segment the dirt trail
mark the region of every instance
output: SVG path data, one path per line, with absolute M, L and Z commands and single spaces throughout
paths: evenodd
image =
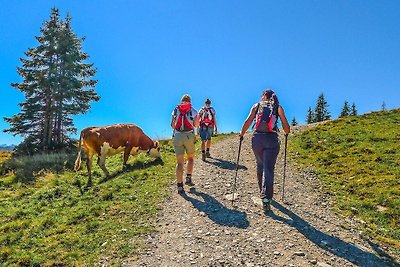
M 265 215 L 261 206 L 254 203 L 253 198 L 258 196 L 254 156 L 251 149 L 251 135 L 247 134 L 243 142 L 237 184 L 238 197 L 235 209 L 225 195 L 232 192 L 232 184 L 235 173 L 237 152 L 239 142 L 238 137 L 231 137 L 214 144 L 211 152 L 213 157 L 204 162 L 196 158 L 193 178 L 195 185 L 190 192 L 186 185 L 186 194 L 182 196 L 176 193 L 175 184 L 170 188 L 175 193 L 166 201 L 164 209 L 157 223 L 159 232 L 147 238 L 149 249 L 140 256 L 139 260 L 126 262 L 126 266 L 335 266 L 389 266 L 385 258 L 378 256 L 378 247 L 361 237 L 355 226 L 355 222 L 334 215 L 331 211 L 329 198 L 320 194 L 318 181 L 313 174 L 306 171 L 298 172 L 289 160 L 287 166 L 285 190 L 285 203 L 281 202 L 283 167 L 283 141 L 276 166 L 274 190 L 275 194 L 271 212 Z

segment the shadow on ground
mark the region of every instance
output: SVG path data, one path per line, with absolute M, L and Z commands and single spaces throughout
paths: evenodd
M 226 207 L 213 197 L 205 193 L 196 191 L 195 187 L 190 189 L 190 194 L 183 194 L 182 197 L 193 204 L 193 206 L 201 212 L 203 212 L 214 222 L 220 225 L 231 227 L 235 227 L 243 229 L 249 227 L 249 222 L 247 219 L 247 215 L 245 212 L 241 212 L 234 209 L 230 209 Z M 202 198 L 202 200 L 189 196 L 191 194 Z
M 229 161 L 211 157 L 212 158 L 206 158 L 206 160 L 205 162 L 209 163 L 223 169 L 234 170 L 236 170 L 236 166 L 237 166 L 235 162 Z M 248 168 L 246 166 L 242 165 L 239 164 L 238 167 L 239 170 L 247 170 Z
M 294 228 L 304 236 L 321 248 L 337 256 L 347 260 L 358 266 L 368 267 L 373 266 L 400 266 L 393 258 L 386 254 L 385 254 L 383 259 L 378 256 L 362 249 L 353 244 L 344 241 L 337 237 L 325 233 L 317 229 L 306 221 L 291 211 L 273 200 L 272 205 L 278 210 L 290 218 L 286 218 L 278 215 L 270 211 L 265 214 L 275 220 L 281 221 Z

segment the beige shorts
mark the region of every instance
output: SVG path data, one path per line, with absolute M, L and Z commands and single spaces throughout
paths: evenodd
M 180 132 L 176 131 L 174 138 L 174 146 L 175 154 L 178 155 L 184 155 L 186 150 L 186 154 L 194 154 L 195 152 L 195 134 L 192 132 Z

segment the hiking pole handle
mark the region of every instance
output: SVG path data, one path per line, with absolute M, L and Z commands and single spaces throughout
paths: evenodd
M 237 173 L 238 175 L 239 162 L 241 147 L 243 139 L 243 136 L 240 136 L 240 139 L 238 153 L 236 164 L 236 171 L 234 179 L 232 194 L 232 207 L 234 202 L 235 196 L 236 187 Z
M 286 169 L 286 162 L 287 148 L 287 144 L 288 134 L 285 134 L 285 139 L 284 156 L 284 165 L 283 178 L 282 195 L 282 202 L 284 202 L 284 191 L 285 185 Z

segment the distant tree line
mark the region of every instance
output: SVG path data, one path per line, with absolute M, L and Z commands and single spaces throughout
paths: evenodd
M 25 137 L 23 141 L 17 148 L 29 154 L 39 151 L 49 151 L 61 149 L 69 145 L 71 141 L 67 133 L 77 133 L 71 116 L 84 113 L 89 110 L 91 101 L 98 101 L 100 98 L 95 91 L 97 80 L 91 78 L 97 73 L 93 65 L 84 62 L 89 58 L 88 54 L 82 51 L 82 43 L 85 38 L 79 38 L 73 32 L 71 25 L 71 18 L 68 14 L 64 20 L 60 19 L 58 8 L 52 8 L 50 20 L 43 23 L 40 36 L 35 36 L 40 45 L 34 48 L 30 48 L 25 52 L 26 58 L 21 58 L 22 66 L 17 68 L 17 72 L 22 78 L 22 82 L 10 84 L 25 94 L 25 101 L 19 104 L 21 110 L 17 115 L 3 119 L 12 126 L 4 131 Z
M 308 109 L 306 117 L 306 123 L 308 124 L 312 123 L 319 122 L 331 119 L 331 117 L 330 113 L 328 109 L 329 106 L 325 98 L 323 93 L 321 93 L 318 98 L 317 101 L 315 108 L 313 110 L 310 106 Z M 353 103 L 351 107 L 350 108 L 347 100 L 346 100 L 339 116 L 340 117 L 352 116 L 357 115 L 357 113 L 356 106 L 354 102 Z

